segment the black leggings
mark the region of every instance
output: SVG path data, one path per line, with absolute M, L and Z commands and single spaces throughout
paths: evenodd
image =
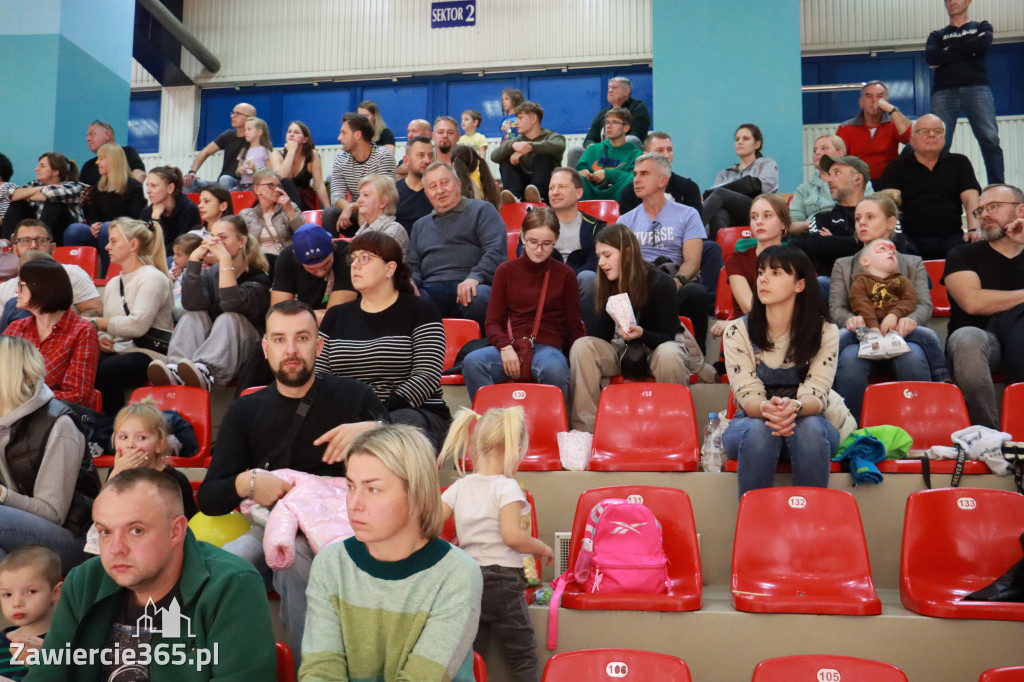
M 732 226 L 744 226 L 749 225 L 749 216 L 752 198 L 746 195 L 736 191 L 720 187 L 712 191 L 703 204 L 702 217 L 708 233 L 708 238 L 714 240 L 718 230 L 723 227 Z
M 144 385 L 148 380 L 147 371 L 152 358 L 147 354 L 140 352 L 133 352 L 121 354 L 101 352 L 95 383 L 102 396 L 103 410 L 104 415 L 115 415 L 126 404 L 125 391 Z
M 56 245 L 63 245 L 62 236 L 65 229 L 71 224 L 76 221 L 70 209 L 64 203 L 48 201 L 44 203 L 39 219 L 51 229 Z M 2 233 L 4 238 L 10 238 L 19 222 L 25 219 L 36 219 L 35 204 L 25 200 L 10 202 L 8 210 L 4 216 Z

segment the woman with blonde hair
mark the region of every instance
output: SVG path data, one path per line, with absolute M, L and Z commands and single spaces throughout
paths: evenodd
M 155 358 L 148 366 L 148 379 L 155 385 L 189 385 L 211 390 L 215 384 L 225 385 L 235 377 L 259 344 L 265 316 L 270 304 L 270 280 L 267 274 L 268 266 L 244 220 L 237 216 L 226 216 L 212 225 L 211 234 L 189 256 L 182 282 L 182 305 L 186 311 L 171 337 L 166 359 Z M 216 257 L 216 264 L 204 270 L 203 263 L 208 256 Z
M 61 558 L 65 573 L 85 558 L 83 551 L 84 535 L 89 524 L 91 503 L 74 496 L 85 451 L 85 438 L 75 425 L 73 413 L 53 396 L 45 381 L 45 364 L 40 352 L 25 339 L 0 335 L 0 448 L 0 559 L 16 548 L 26 544 L 43 544 L 55 550 Z M 94 492 L 98 492 L 99 480 L 92 469 Z
M 143 385 L 147 380 L 146 369 L 153 359 L 162 359 L 166 350 L 166 342 L 173 325 L 173 295 L 164 246 L 164 236 L 159 222 L 119 218 L 111 222 L 107 247 L 111 262 L 121 266 L 122 272 L 107 283 L 103 293 L 103 316 L 92 320 L 98 331 L 101 354 L 96 377 L 96 388 L 101 392 L 104 413 L 113 416 L 125 403 L 124 391 Z
M 472 645 L 478 627 L 483 582 L 478 565 L 464 552 L 439 538 L 443 517 L 434 449 L 418 429 L 403 425 L 383 425 L 356 436 L 346 454 L 348 487 L 347 508 L 355 536 L 322 549 L 313 561 L 307 592 L 307 609 L 300 679 L 399 679 L 473 681 Z
M 398 242 L 402 250 L 403 256 L 406 255 L 409 234 L 395 218 L 399 199 L 395 181 L 391 178 L 377 174 L 370 174 L 360 179 L 358 187 L 358 217 L 361 225 L 355 236 L 368 231 L 378 231 L 388 235 Z
M 98 148 L 96 165 L 100 176 L 97 186 L 93 188 L 84 207 L 85 222 L 70 224 L 64 234 L 64 245 L 69 246 L 93 246 L 98 250 L 101 264 L 101 275 L 105 274 L 109 264 L 109 257 L 105 249 L 108 239 L 109 222 L 120 217 L 139 218 L 147 202 L 141 183 L 130 175 L 130 169 L 123 149 L 115 143 L 107 143 Z

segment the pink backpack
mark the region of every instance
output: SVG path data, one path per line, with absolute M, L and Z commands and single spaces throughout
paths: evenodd
M 575 566 L 553 582 L 554 591 L 549 608 L 548 649 L 557 649 L 557 630 L 558 610 L 562 593 L 569 582 L 576 581 L 586 593 L 632 593 L 663 594 L 668 592 L 670 583 L 667 568 L 667 558 L 663 549 L 662 526 L 650 509 L 643 504 L 616 498 L 608 498 L 594 505 L 590 512 Z

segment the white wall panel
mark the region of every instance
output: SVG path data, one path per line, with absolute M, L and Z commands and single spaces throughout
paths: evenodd
M 801 0 L 801 41 L 804 54 L 840 53 L 892 49 L 922 49 L 930 32 L 948 24 L 948 16 L 940 0 Z M 1024 38 L 1024 2 L 1020 0 L 986 0 L 972 4 L 969 13 L 970 19 L 986 19 L 993 25 L 996 40 Z
M 219 85 L 282 81 L 341 80 L 435 72 L 498 70 L 514 64 L 521 68 L 651 61 L 651 0 L 477 0 L 478 20 L 475 27 L 430 29 L 430 0 L 210 0 L 185 0 L 184 23 L 223 63 L 217 74 L 205 73 L 191 54 L 183 53 L 182 68 L 200 84 Z
M 151 90 L 160 88 L 160 83 L 134 59 L 132 59 L 131 77 L 130 86 L 133 91 L 138 90 Z

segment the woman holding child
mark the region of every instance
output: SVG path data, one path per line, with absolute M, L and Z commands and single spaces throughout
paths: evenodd
M 728 457 L 738 460 L 739 497 L 748 491 L 772 486 L 776 465 L 784 451 L 792 464 L 794 486 L 828 487 L 830 460 L 842 439 L 856 427 L 841 397 L 831 390 L 837 357 L 838 329 L 829 321 L 816 284 L 814 267 L 806 253 L 793 246 L 775 246 L 765 249 L 757 258 L 757 288 L 749 314 L 730 323 L 723 337 L 723 352 L 737 411 L 723 435 L 722 445 Z
M 860 419 L 863 395 L 871 374 L 880 370 L 893 375 L 900 381 L 924 381 L 949 379 L 937 335 L 925 325 L 931 317 L 932 309 L 927 272 L 920 257 L 894 251 L 895 269 L 916 291 L 915 303 L 909 313 L 897 316 L 879 318 L 875 325 L 882 334 L 891 330 L 903 337 L 911 351 L 890 360 L 873 360 L 860 358 L 856 330 L 867 327 L 864 317 L 853 312 L 850 293 L 855 279 L 865 271 L 861 253 L 837 259 L 832 272 L 829 309 L 830 317 L 841 329 L 838 364 L 835 374 L 835 389 L 845 400 L 855 418 Z M 856 237 L 862 248 L 878 240 L 887 240 L 890 245 L 898 223 L 898 206 L 889 195 L 880 193 L 862 200 L 855 209 Z

